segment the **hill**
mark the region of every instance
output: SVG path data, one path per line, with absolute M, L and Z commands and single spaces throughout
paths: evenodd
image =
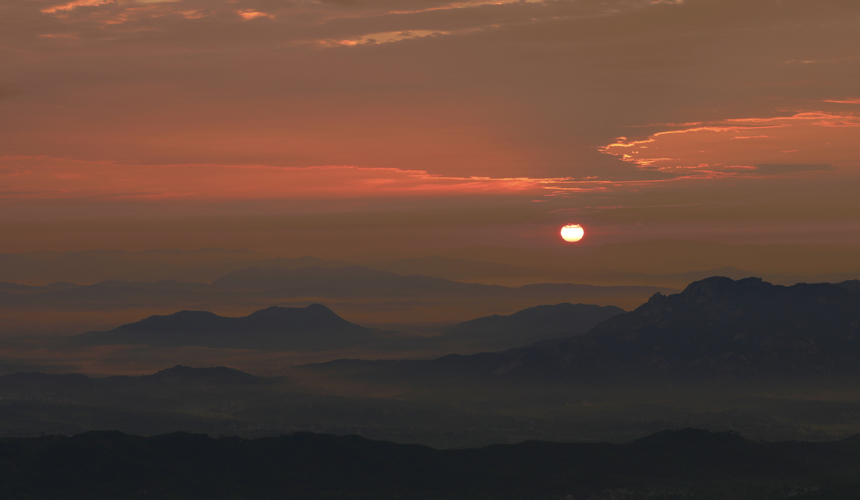
M 371 330 L 346 321 L 323 305 L 315 304 L 303 308 L 281 307 L 270 307 L 243 317 L 225 317 L 204 311 L 182 311 L 169 315 L 157 315 L 107 331 L 86 333 L 75 337 L 78 342 L 89 345 L 108 344 L 135 344 L 161 346 L 198 346 L 218 348 L 280 349 L 291 350 L 320 350 L 344 348 L 366 343 L 374 337 Z
M 5 498 L 56 499 L 59 491 L 67 499 L 137 498 L 216 499 L 246 498 L 459 499 L 652 498 L 723 499 L 784 498 L 855 498 L 860 491 L 854 474 L 860 465 L 860 438 L 827 443 L 753 442 L 733 434 L 689 429 L 660 433 L 628 444 L 527 442 L 474 449 L 436 450 L 428 447 L 369 440 L 360 437 L 305 433 L 249 440 L 232 437 L 214 439 L 204 435 L 179 433 L 150 437 L 135 436 L 113 431 L 92 432 L 69 437 L 53 436 L 0 440 L 0 494 Z
M 860 295 L 860 280 L 847 280 L 836 284 L 837 285 L 856 294 Z

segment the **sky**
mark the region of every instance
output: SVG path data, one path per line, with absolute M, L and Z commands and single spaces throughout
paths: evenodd
M 254 249 L 280 255 L 360 252 L 478 245 L 540 247 L 563 245 L 557 231 L 564 223 L 581 223 L 586 229 L 585 245 L 667 238 L 746 244 L 859 244 L 860 238 L 860 2 L 853 0 L 179 0 L 4 0 L 0 5 L 0 213 L 0 252 L 105 248 L 122 249 L 227 247 Z

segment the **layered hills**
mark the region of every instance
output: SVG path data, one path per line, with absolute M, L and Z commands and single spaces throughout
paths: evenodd
M 666 296 L 658 293 L 636 310 L 610 318 L 583 335 L 570 338 L 547 340 L 509 351 L 468 356 L 447 356 L 433 361 L 357 362 L 372 370 L 419 376 L 448 373 L 498 377 L 518 377 L 584 381 L 650 377 L 674 379 L 742 379 L 751 377 L 837 375 L 857 375 L 860 370 L 860 296 L 842 287 L 830 284 L 799 284 L 788 287 L 771 284 L 756 278 L 737 280 L 721 277 L 713 277 L 690 284 L 682 293 Z
M 360 267 L 347 267 L 335 269 L 307 267 L 294 270 L 271 268 L 249 268 L 227 274 L 209 284 L 203 283 L 188 283 L 169 280 L 154 282 L 135 282 L 107 281 L 89 285 L 59 283 L 43 286 L 31 286 L 0 282 L 1 306 L 27 307 L 31 306 L 58 307 L 88 304 L 111 305 L 151 305 L 195 301 L 288 299 L 313 297 L 352 298 L 422 298 L 457 297 L 463 299 L 514 299 L 549 300 L 571 297 L 630 297 L 647 296 L 656 292 L 671 293 L 671 288 L 643 286 L 601 286 L 565 283 L 547 283 L 510 287 L 459 282 L 419 275 L 406 276 Z
M 177 364 L 226 365 L 260 374 L 277 373 L 283 377 L 263 379 L 225 368 L 196 369 L 179 366 L 147 376 L 90 378 L 80 375 L 15 374 L 0 378 L 0 422 L 3 434 L 20 436 L 110 428 L 147 434 L 178 430 L 261 437 L 299 430 L 355 434 L 398 441 L 457 447 L 528 439 L 624 441 L 662 429 L 695 426 L 736 430 L 761 439 L 832 439 L 860 432 L 860 402 L 856 395 L 860 317 L 860 297 L 842 284 L 778 286 L 756 279 L 710 278 L 693 283 L 676 295 L 653 294 L 651 300 L 631 312 L 578 304 L 560 304 L 527 309 L 514 314 L 490 316 L 456 325 L 432 341 L 451 339 L 451 344 L 509 342 L 507 351 L 437 357 L 434 351 L 351 351 L 357 355 L 376 358 L 435 357 L 427 360 L 373 361 L 344 360 L 314 365 L 287 367 L 294 353 L 265 353 L 270 358 L 284 354 L 284 370 L 273 371 L 259 363 L 260 351 L 171 348 L 180 344 L 268 349 L 330 349 L 332 345 L 378 345 L 386 336 L 343 319 L 323 306 L 265 309 L 249 316 L 231 317 L 192 311 L 151 317 L 116 329 L 84 336 L 85 342 L 145 345 L 64 349 L 51 345 L 52 356 L 90 352 L 112 352 L 135 367 L 125 373 L 150 372 L 138 360 L 162 353 L 176 353 L 177 359 L 159 361 L 159 367 Z M 220 356 L 224 363 L 178 358 L 199 352 Z M 342 353 L 318 351 L 313 359 L 332 359 Z M 585 327 L 588 321 L 599 322 L 586 333 L 568 327 Z
M 244 317 L 224 317 L 205 311 L 181 311 L 168 315 L 157 315 L 107 331 L 89 332 L 76 337 L 76 343 L 87 345 L 144 345 L 168 347 L 197 346 L 216 348 L 272 349 L 283 350 L 330 350 L 361 346 L 395 350 L 431 349 L 444 352 L 475 352 L 479 350 L 503 350 L 521 346 L 543 339 L 583 334 L 597 324 L 624 311 L 614 306 L 563 303 L 529 308 L 507 316 L 495 315 L 475 319 L 444 329 L 444 334 L 433 337 L 419 337 L 365 328 L 345 320 L 323 305 L 316 304 L 301 308 L 271 307 Z

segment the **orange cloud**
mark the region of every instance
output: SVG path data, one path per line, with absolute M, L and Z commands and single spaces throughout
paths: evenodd
M 826 100 L 822 102 L 825 102 L 830 103 L 851 104 L 860 104 L 860 98 L 850 98 L 852 99 L 834 100 Z
M 786 174 L 814 170 L 827 170 L 834 166 L 854 166 L 860 149 L 860 117 L 850 113 L 828 113 L 815 111 L 798 113 L 786 117 L 732 119 L 717 123 L 660 132 L 641 140 L 628 140 L 622 137 L 616 142 L 603 147 L 601 151 L 613 155 L 642 169 L 659 171 L 686 177 L 704 176 L 708 177 Z M 785 168 L 774 168 L 780 164 Z
M 389 43 L 418 38 L 422 38 L 432 36 L 449 35 L 451 32 L 444 31 L 422 30 L 415 30 L 411 31 L 403 31 L 376 33 L 365 35 L 355 38 L 335 40 L 325 40 L 318 43 L 324 47 L 354 46 L 366 44 L 376 44 Z
M 78 7 L 94 7 L 113 3 L 113 0 L 73 0 L 73 1 L 60 5 L 42 9 L 40 12 L 52 14 L 62 11 L 70 11 Z
M 274 16 L 267 13 L 254 10 L 241 10 L 236 13 L 241 17 L 246 20 L 250 20 L 263 17 L 264 18 L 274 18 Z
M 565 181 L 546 179 L 436 176 L 423 171 L 349 166 L 277 167 L 258 165 L 225 166 L 221 165 L 174 165 L 162 166 L 118 164 L 110 162 L 77 161 L 46 157 L 0 157 L 0 199 L 101 199 L 105 200 L 160 199 L 219 200 L 234 199 L 321 198 L 351 198 L 437 196 L 539 192 L 545 189 L 545 184 Z

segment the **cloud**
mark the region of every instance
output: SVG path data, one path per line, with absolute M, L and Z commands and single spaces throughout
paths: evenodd
M 790 173 L 816 171 L 828 171 L 833 170 L 833 164 L 808 164 L 800 163 L 796 164 L 774 163 L 770 163 L 768 164 L 756 164 L 756 173 L 759 173 L 767 175 L 774 175 Z
M 815 111 L 806 111 L 787 116 L 735 118 L 655 133 L 644 139 L 628 140 L 624 137 L 600 149 L 605 153 L 615 156 L 644 170 L 655 170 L 692 178 L 710 177 L 771 175 L 833 170 L 835 165 L 854 166 L 860 143 L 860 118 L 849 111 L 838 113 Z M 812 162 L 817 159 L 826 159 L 828 163 Z M 789 157 L 791 162 L 779 161 Z
M 5 189 L 0 199 L 45 199 L 166 200 L 170 199 L 205 200 L 308 198 L 333 198 L 440 197 L 468 195 L 530 193 L 537 195 L 557 184 L 565 184 L 565 179 L 458 177 L 431 175 L 424 171 L 350 166 L 278 167 L 258 165 L 127 165 L 105 162 L 79 161 L 47 157 L 0 157 L 0 175 L 5 177 Z
M 274 15 L 251 9 L 237 11 L 238 15 L 245 20 L 250 20 L 254 19 L 263 18 L 274 19 Z M 194 15 L 198 12 L 194 11 L 196 12 L 192 12 L 192 15 Z M 185 17 L 188 18 L 187 14 Z
M 54 14 L 66 11 L 70 11 L 79 7 L 96 7 L 113 3 L 113 0 L 74 0 L 70 2 L 42 9 L 41 12 L 49 14 Z
M 848 104 L 860 104 L 860 98 L 850 98 L 852 99 L 847 99 L 835 100 L 837 99 L 829 100 L 824 100 L 823 102 L 831 103 Z
M 446 177 L 593 179 L 603 182 L 662 182 L 670 178 L 756 175 L 755 164 L 827 162 L 841 168 L 854 151 L 848 145 L 859 122 L 847 112 L 821 113 L 823 99 L 853 95 L 857 68 L 837 62 L 824 68 L 783 64 L 789 58 L 841 59 L 860 39 L 851 27 L 858 14 L 856 2 L 823 2 L 812 8 L 804 2 L 778 2 L 773 0 L 657 2 L 651 0 L 515 1 L 377 0 L 358 1 L 182 0 L 174 2 L 9 0 L 14 7 L 0 30 L 4 43 L 4 65 L 34 97 L 25 105 L 5 110 L 8 125 L 0 124 L 0 149 L 15 153 L 145 164 L 357 165 L 420 171 Z M 809 113 L 789 128 L 816 132 L 805 138 L 769 132 L 790 122 L 767 122 L 789 109 Z M 633 141 L 656 139 L 637 153 L 613 143 L 614 137 L 634 135 Z M 829 133 L 837 146 L 821 158 L 817 156 Z M 710 148 L 706 141 L 728 142 L 730 135 L 739 144 Z M 658 124 L 694 122 L 706 124 L 701 128 Z M 559 186 L 560 191 L 578 192 L 585 184 Z M 756 117 L 759 122 L 730 121 L 736 117 Z M 683 135 L 659 134 L 684 129 Z
M 327 47 L 347 47 L 366 44 L 377 44 L 398 42 L 405 40 L 434 36 L 450 35 L 450 32 L 444 32 L 425 30 L 417 30 L 415 31 L 402 31 L 370 34 L 351 39 L 335 40 L 325 40 L 320 42 L 320 45 Z

